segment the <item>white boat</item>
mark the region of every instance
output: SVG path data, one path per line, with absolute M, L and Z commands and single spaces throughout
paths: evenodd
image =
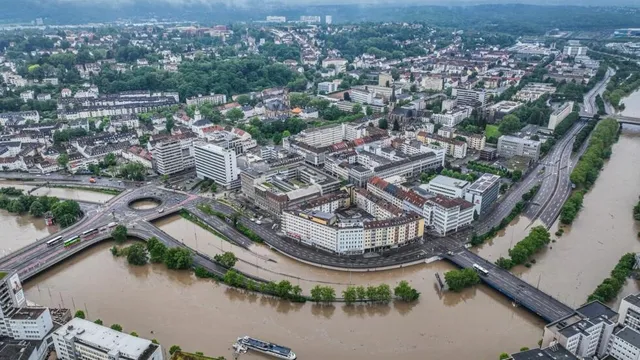
M 237 344 L 242 345 L 251 350 L 253 350 L 282 359 L 295 360 L 297 355 L 289 348 L 268 342 L 249 337 L 250 336 L 244 336 L 237 339 Z

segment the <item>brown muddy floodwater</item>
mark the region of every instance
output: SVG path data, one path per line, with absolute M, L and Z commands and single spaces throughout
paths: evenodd
M 12 214 L 5 210 L 0 210 L 0 230 L 2 234 L 0 237 L 0 257 L 8 254 L 18 249 L 58 231 L 58 226 L 46 226 L 43 218 L 37 218 L 27 215 L 20 216 Z
M 459 294 L 438 292 L 433 275 L 452 269 L 451 265 L 441 262 L 398 270 L 365 274 L 334 272 L 300 264 L 260 246 L 244 252 L 233 248 L 242 259 L 260 258 L 264 269 L 258 270 L 258 275 L 274 279 L 286 278 L 289 273 L 308 280 L 298 281 L 307 290 L 314 279 L 336 283 L 376 284 L 384 282 L 392 285 L 405 278 L 423 293 L 418 303 L 413 304 L 395 303 L 388 306 L 320 306 L 313 304 L 294 304 L 253 294 L 246 294 L 211 281 L 198 279 L 188 272 L 167 271 L 163 265 L 129 266 L 124 258 L 115 258 L 109 253 L 110 242 L 96 246 L 26 283 L 27 298 L 36 303 L 54 307 L 63 306 L 75 309 L 87 309 L 90 320 L 101 319 L 108 325 L 118 323 L 128 332 L 135 331 L 146 338 L 157 338 L 166 348 L 177 343 L 184 349 L 232 358 L 230 346 L 237 336 L 247 334 L 289 346 L 304 359 L 425 359 L 454 358 L 495 359 L 502 351 L 515 351 L 522 346 L 534 347 L 541 335 L 542 320 L 522 309 L 515 308 L 500 294 L 483 286 L 467 290 Z M 199 250 L 214 253 L 213 249 L 220 244 L 220 239 L 181 218 L 171 218 L 159 224 L 166 232 L 180 231 L 184 236 L 173 235 L 194 246 L 197 238 Z M 28 230 L 35 234 L 44 234 L 25 216 L 23 227 L 17 226 L 16 216 L 2 213 L 0 218 L 7 225 L 2 227 L 11 239 Z M 247 271 L 256 268 L 241 261 L 238 266 Z M 246 354 L 245 359 L 263 359 L 260 355 Z M 231 245 L 223 240 L 222 247 L 227 252 Z
M 157 201 L 151 200 L 140 200 L 134 202 L 130 204 L 131 208 L 139 210 L 143 210 L 152 209 L 157 207 L 161 204 Z

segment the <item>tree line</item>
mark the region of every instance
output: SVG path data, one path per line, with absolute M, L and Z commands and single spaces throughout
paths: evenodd
M 524 239 L 520 241 L 512 248 L 508 250 L 509 258 L 500 257 L 495 263 L 500 267 L 508 270 L 517 265 L 527 264 L 530 257 L 550 243 L 550 234 L 544 226 L 537 226 L 532 228 L 529 234 Z
M 50 212 L 59 226 L 63 228 L 67 227 L 73 224 L 82 216 L 82 212 L 78 203 L 72 200 L 66 200 L 62 201 L 55 197 L 26 195 L 20 189 L 10 188 L 0 188 L 0 208 L 19 215 L 27 213 L 35 217 L 43 217 L 46 213 Z
M 611 276 L 602 282 L 587 299 L 587 301 L 595 301 L 608 302 L 614 299 L 621 290 L 626 280 L 632 273 L 635 263 L 635 253 L 627 253 L 621 257 L 621 258 L 610 274 Z
M 612 144 L 617 140 L 619 128 L 618 122 L 614 119 L 606 119 L 599 122 L 593 132 L 587 149 L 574 168 L 570 176 L 572 183 L 579 187 L 590 188 L 594 183 L 604 163 L 604 160 L 610 157 Z

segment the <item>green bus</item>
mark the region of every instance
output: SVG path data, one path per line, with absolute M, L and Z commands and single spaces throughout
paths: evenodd
M 68 247 L 80 241 L 80 237 L 77 235 L 69 239 L 64 242 L 64 247 Z

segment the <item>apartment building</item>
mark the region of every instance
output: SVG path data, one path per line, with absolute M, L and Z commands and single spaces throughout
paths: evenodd
M 321 82 L 319 83 L 318 84 L 318 93 L 325 93 L 327 94 L 335 92 L 338 90 L 338 84 L 335 82 Z
M 422 131 L 417 134 L 417 139 L 427 145 L 439 146 L 446 151 L 446 155 L 451 156 L 455 158 L 462 158 L 466 157 L 467 151 L 467 143 L 459 140 L 450 138 L 446 138 L 441 136 L 431 134 Z
M 185 168 L 182 155 L 182 149 L 180 140 L 175 139 L 157 143 L 153 150 L 153 161 L 155 165 L 155 169 L 159 174 L 166 175 L 177 173 L 184 170 Z
M 322 61 L 322 66 L 323 68 L 327 68 L 331 66 L 335 67 L 336 72 L 339 73 L 346 71 L 346 67 L 348 63 L 349 62 L 345 59 L 339 58 L 327 58 Z
M 504 100 L 490 106 L 486 107 L 484 111 L 484 115 L 488 122 L 495 123 L 502 119 L 505 116 L 514 112 L 519 108 L 525 104 L 521 102 L 509 101 Z
M 374 93 L 370 91 L 362 89 L 351 89 L 350 92 L 350 96 L 352 101 L 360 104 L 369 104 L 373 103 L 374 95 Z
M 451 109 L 451 110 L 444 114 L 435 114 L 431 115 L 431 119 L 436 123 L 441 124 L 448 127 L 453 127 L 460 123 L 471 115 L 473 108 L 466 106 L 460 107 L 455 107 Z
M 238 179 L 239 175 L 239 170 L 237 166 L 236 154 L 234 150 L 225 148 L 214 144 L 203 143 L 199 143 L 194 146 L 196 174 L 199 179 L 207 179 L 215 181 L 215 183 L 228 189 L 232 188 L 236 188 L 240 186 Z
M 186 105 L 195 105 L 199 106 L 205 103 L 210 103 L 214 105 L 221 105 L 227 103 L 227 96 L 224 94 L 212 94 L 208 95 L 200 95 L 186 99 Z
M 338 124 L 336 125 L 331 125 L 303 130 L 296 138 L 297 141 L 301 142 L 314 147 L 322 147 L 332 145 L 343 141 L 344 137 L 344 130 L 342 124 Z
M 459 230 L 471 224 L 474 217 L 474 206 L 469 202 L 460 198 L 448 198 L 441 195 L 437 195 L 426 200 L 423 217 L 424 216 L 427 223 L 439 234 L 443 236 Z
M 483 134 L 475 134 L 455 131 L 453 136 L 464 138 L 467 144 L 468 149 L 471 149 L 480 151 L 484 149 L 486 145 L 486 136 Z
M 561 122 L 573 111 L 574 103 L 572 100 L 563 104 L 559 107 L 553 111 L 549 118 L 548 129 L 554 130 L 557 125 Z
M 526 85 L 514 95 L 514 100 L 517 100 L 525 102 L 534 101 L 547 94 L 552 94 L 556 92 L 556 88 L 553 84 L 541 83 L 529 83 Z
M 563 50 L 563 54 L 569 56 L 574 56 L 572 57 L 579 56 L 586 56 L 588 51 L 588 47 L 584 46 L 574 45 L 567 45 L 569 46 L 564 46 Z
M 572 313 L 545 326 L 543 334 L 542 344 L 542 348 L 555 344 L 561 345 L 573 354 L 580 358 L 588 358 L 596 356 L 601 359 L 605 356 L 610 339 L 614 331 L 618 318 L 618 314 L 607 306 L 597 301 L 593 301 L 578 308 Z
M 427 190 L 435 194 L 439 194 L 449 198 L 464 198 L 469 182 L 441 175 L 439 175 L 434 178 L 428 183 Z
M 452 88 L 452 96 L 456 97 L 457 103 L 459 105 L 467 106 L 476 107 L 484 106 L 485 102 L 485 95 L 486 93 L 484 89 L 472 89 L 456 88 Z
M 485 214 L 497 200 L 499 192 L 500 182 L 500 176 L 492 174 L 485 173 L 466 189 L 464 199 L 473 204 L 475 212 L 479 215 Z
M 161 346 L 149 340 L 117 331 L 80 318 L 75 318 L 53 332 L 52 337 L 58 359 L 63 360 L 76 360 L 80 359 L 103 360 L 164 360 Z
M 498 155 L 505 157 L 521 156 L 530 158 L 535 161 L 539 160 L 541 143 L 539 141 L 507 135 L 503 135 L 499 137 L 497 149 Z

